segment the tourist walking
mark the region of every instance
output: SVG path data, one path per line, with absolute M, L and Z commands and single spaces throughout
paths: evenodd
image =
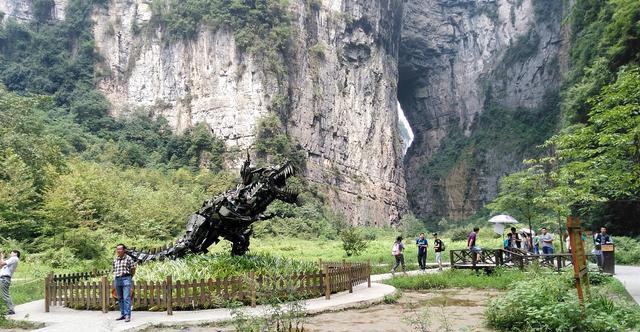
M 131 301 L 132 279 L 135 274 L 136 264 L 130 256 L 125 253 L 126 248 L 124 244 L 118 244 L 116 247 L 116 257 L 113 262 L 113 268 L 115 280 L 114 282 L 120 311 L 120 317 L 115 320 L 124 320 L 129 323 L 131 314 Z
M 435 261 L 437 263 L 438 267 L 439 270 L 442 271 L 442 261 L 441 257 L 442 253 L 445 249 L 445 247 L 444 242 L 440 239 L 438 237 L 438 233 L 433 233 L 434 241 Z
M 15 314 L 14 307 L 12 300 L 10 296 L 9 290 L 11 283 L 11 279 L 19 263 L 20 251 L 14 249 L 11 252 L 11 256 L 6 260 L 4 260 L 4 254 L 0 252 L 0 283 L 2 290 L 2 297 L 6 304 L 7 308 L 6 314 L 9 315 Z
M 406 274 L 406 270 L 403 253 L 404 248 L 404 244 L 402 242 L 403 239 L 402 236 L 398 236 L 392 247 L 392 255 L 393 255 L 395 259 L 395 263 L 392 268 L 391 273 L 393 274 L 395 273 L 397 268 L 398 268 L 401 264 L 403 273 Z
M 427 256 L 428 242 L 426 238 L 424 233 L 420 233 L 418 239 L 416 239 L 416 244 L 418 248 L 418 262 L 420 270 L 425 271 L 426 269 L 426 260 Z
M 480 248 L 476 245 L 477 237 L 479 232 L 479 228 L 478 227 L 474 227 L 473 231 L 469 233 L 467 241 L 467 247 L 471 252 L 472 260 L 472 264 L 475 266 L 477 259 L 478 252 L 480 252 Z

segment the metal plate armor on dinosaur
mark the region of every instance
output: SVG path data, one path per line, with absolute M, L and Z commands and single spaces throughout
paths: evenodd
M 186 233 L 170 247 L 153 254 L 129 249 L 125 252 L 136 261 L 141 262 L 167 258 L 172 259 L 178 258 L 190 253 L 206 253 L 209 246 L 218 243 L 222 238 L 232 242 L 231 254 L 236 255 L 243 255 L 248 249 L 252 232 L 252 224 L 257 221 L 272 218 L 263 214 L 270 203 L 277 199 L 291 204 L 297 202 L 298 192 L 286 187 L 286 180 L 295 174 L 294 166 L 288 161 L 281 166 L 258 168 L 252 167 L 249 153 L 240 171 L 243 182 L 234 189 L 230 189 L 204 202 L 202 207 L 195 213 L 189 217 L 186 228 Z

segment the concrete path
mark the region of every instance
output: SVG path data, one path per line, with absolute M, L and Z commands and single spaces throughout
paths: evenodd
M 10 318 L 38 322 L 44 322 L 46 326 L 35 331 L 59 332 L 120 331 L 137 330 L 155 324 L 164 324 L 173 325 L 183 323 L 191 325 L 207 322 L 219 322 L 231 320 L 231 309 L 216 309 L 193 311 L 174 311 L 171 317 L 165 312 L 133 311 L 131 322 L 115 321 L 119 314 L 114 311 L 104 314 L 99 311 L 89 311 L 77 310 L 56 306 L 52 306 L 49 313 L 44 312 L 44 299 L 20 305 L 15 308 L 16 314 Z M 306 312 L 315 313 L 340 310 L 348 308 L 359 307 L 381 302 L 385 296 L 395 292 L 395 288 L 386 284 L 373 283 L 370 289 L 366 283 L 354 287 L 353 293 L 343 292 L 331 295 L 331 299 L 327 300 L 323 297 L 305 301 Z M 244 312 L 251 315 L 260 316 L 264 315 L 268 307 L 264 306 L 258 306 L 255 308 L 245 307 Z
M 615 273 L 614 277 L 623 283 L 626 289 L 636 302 L 636 303 L 640 304 L 640 266 L 627 266 L 615 265 Z

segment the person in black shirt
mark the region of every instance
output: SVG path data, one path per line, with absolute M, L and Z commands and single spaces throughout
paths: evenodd
M 438 265 L 439 270 L 442 271 L 442 265 L 441 254 L 444 250 L 444 244 L 441 239 L 438 238 L 438 234 L 437 233 L 433 233 L 434 240 L 435 260 Z
M 601 249 L 601 246 L 607 244 L 613 244 L 613 240 L 607 232 L 607 227 L 601 227 L 599 233 L 595 236 L 594 241 L 595 247 L 594 254 L 596 254 L 597 262 L 599 267 L 602 268 L 603 264 L 603 257 Z

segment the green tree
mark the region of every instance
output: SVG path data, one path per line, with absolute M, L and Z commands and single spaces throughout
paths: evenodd
M 513 173 L 502 178 L 500 182 L 500 188 L 498 197 L 486 206 L 494 213 L 507 213 L 518 220 L 527 222 L 530 229 L 534 230 L 532 222 L 536 217 L 545 214 L 545 204 L 537 198 L 543 195 L 544 187 L 544 175 L 539 166 L 534 166 L 520 172 Z

